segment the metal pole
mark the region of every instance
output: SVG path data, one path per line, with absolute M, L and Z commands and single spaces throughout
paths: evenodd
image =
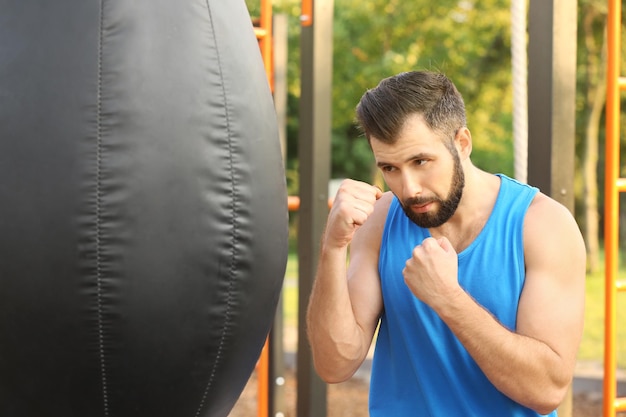
M 299 281 L 298 336 L 297 369 L 298 382 L 297 391 L 297 417 L 321 417 L 327 415 L 326 386 L 317 375 L 314 370 L 310 347 L 306 337 L 306 311 L 319 255 L 319 245 L 328 213 L 328 186 L 330 174 L 330 152 L 332 89 L 332 40 L 333 0 L 302 0 L 301 53 L 301 86 L 300 109 L 299 164 L 300 201 L 298 239 Z
M 283 14 L 275 14 L 273 21 L 273 38 L 274 76 L 274 87 L 273 92 L 279 130 L 279 135 L 283 160 L 286 161 L 286 124 L 287 102 L 287 38 L 288 34 L 287 27 L 287 16 Z M 278 304 L 273 327 L 270 334 L 269 355 L 270 356 L 268 415 L 272 417 L 283 417 L 287 415 L 286 409 L 284 388 L 286 379 L 285 374 L 283 333 L 283 298 L 281 294 Z
M 576 65 L 577 0 L 531 0 L 529 11 L 529 93 L 529 118 L 528 181 L 572 210 L 574 206 L 573 182 L 574 172 Z
M 619 177 L 620 113 L 619 79 L 620 73 L 621 41 L 621 2 L 617 0 L 610 0 L 607 24 L 607 41 L 608 45 L 606 119 L 605 170 L 605 223 L 604 232 L 605 254 L 605 328 L 603 402 L 603 416 L 615 417 L 617 392 L 616 375 L 617 362 L 616 353 L 616 331 L 617 327 L 616 318 L 616 279 L 618 268 L 618 248 L 619 240 L 618 231 L 619 201 L 616 181 Z

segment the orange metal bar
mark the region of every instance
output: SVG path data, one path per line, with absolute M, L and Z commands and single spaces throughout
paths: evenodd
M 269 417 L 269 343 L 269 339 L 266 339 L 264 346 L 261 352 L 257 366 L 257 417 Z
M 288 210 L 291 211 L 298 211 L 300 206 L 300 198 L 297 196 L 288 196 Z M 331 207 L 333 203 L 333 199 L 329 197 L 328 204 L 329 208 Z
M 258 23 L 259 26 L 254 26 L 254 32 L 259 44 L 264 66 L 271 91 L 273 92 L 274 88 L 274 75 L 273 54 L 272 13 L 272 7 L 271 0 L 261 0 L 261 4 L 260 15 Z
M 272 16 L 272 4 L 271 0 L 261 0 L 260 21 L 260 28 L 266 33 L 259 39 L 259 44 L 269 85 L 272 92 L 274 89 L 274 78 L 273 55 Z
M 255 27 L 255 34 L 257 38 L 270 90 L 274 91 L 273 43 L 272 28 L 272 0 L 261 0 L 260 8 L 259 27 Z M 270 394 L 269 383 L 269 370 L 270 366 L 269 347 L 269 337 L 267 337 L 256 366 L 257 374 L 257 413 L 258 417 L 269 417 L 269 398 Z
M 300 205 L 300 201 L 299 197 L 295 196 L 288 196 L 288 210 L 291 211 L 296 211 L 298 210 Z
M 621 0 L 609 0 L 607 20 L 607 41 L 608 45 L 607 76 L 606 124 L 605 209 L 605 226 L 604 230 L 605 242 L 605 335 L 604 358 L 603 403 L 603 417 L 614 417 L 616 412 L 617 383 L 616 378 L 616 288 L 618 236 L 618 202 L 617 179 L 619 175 L 619 126 L 620 104 L 619 100 L 620 80 L 619 76 L 621 53 L 620 49 L 621 7 Z
M 311 26 L 313 23 L 313 0 L 302 0 L 301 7 L 301 14 L 300 18 L 302 26 Z

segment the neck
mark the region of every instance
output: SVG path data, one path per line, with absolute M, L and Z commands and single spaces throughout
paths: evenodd
M 465 168 L 465 185 L 460 203 L 454 215 L 445 223 L 439 227 L 430 229 L 431 235 L 436 238 L 444 236 L 452 243 L 457 253 L 469 246 L 482 230 L 490 215 L 498 195 L 500 184 L 499 178 L 494 175 L 481 170 L 471 165 Z

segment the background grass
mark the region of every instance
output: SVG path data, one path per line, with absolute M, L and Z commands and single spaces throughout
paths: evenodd
M 585 317 L 584 331 L 578 357 L 581 360 L 585 360 L 603 362 L 604 352 L 604 328 L 605 306 L 604 301 L 605 283 L 604 270 L 597 273 L 588 275 L 586 281 L 586 294 Z M 616 345 L 618 367 L 626 369 L 626 292 L 619 292 L 616 299 L 617 309 L 617 317 L 616 321 L 617 325 Z M 624 279 L 624 270 L 622 269 L 618 275 L 618 279 Z
M 578 356 L 579 360 L 603 363 L 604 351 L 604 298 L 605 284 L 604 271 L 602 270 L 594 274 L 588 274 L 586 281 L 586 298 L 584 331 Z M 298 317 L 298 290 L 297 286 L 298 266 L 296 253 L 290 253 L 288 261 L 283 292 L 283 303 L 284 325 L 296 328 Z M 617 296 L 617 359 L 618 367 L 626 370 L 626 292 L 619 292 Z M 618 279 L 626 280 L 626 271 L 623 267 L 620 271 Z
M 283 313 L 284 325 L 287 326 L 297 327 L 298 315 L 298 266 L 297 255 L 293 253 L 290 253 L 288 259 L 282 296 L 283 298 Z

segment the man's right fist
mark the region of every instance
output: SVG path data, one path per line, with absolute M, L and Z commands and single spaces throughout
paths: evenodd
M 374 210 L 374 206 L 376 202 L 383 194 L 379 188 L 363 182 L 347 179 L 341 183 L 334 200 L 330 211 L 326 228 L 325 239 L 325 244 L 340 247 L 347 246 L 351 241 L 356 230 L 364 223 Z

